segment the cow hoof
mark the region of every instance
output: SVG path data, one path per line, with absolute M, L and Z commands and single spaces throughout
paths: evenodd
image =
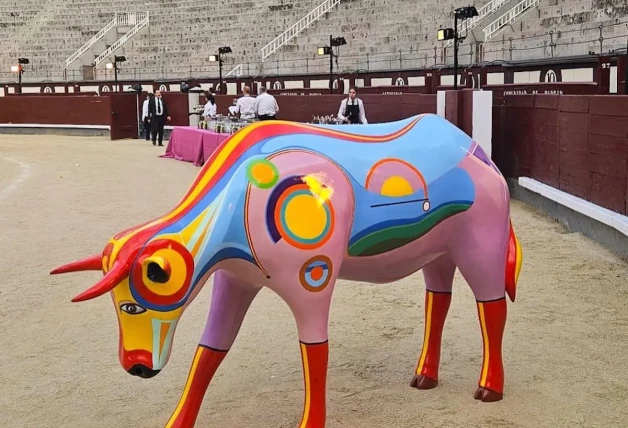
M 423 390 L 433 389 L 438 385 L 438 381 L 422 375 L 420 376 L 415 376 L 411 383 L 411 387 Z
M 479 400 L 483 402 L 494 402 L 499 401 L 503 399 L 503 393 L 499 393 L 479 386 L 474 395 L 474 399 Z

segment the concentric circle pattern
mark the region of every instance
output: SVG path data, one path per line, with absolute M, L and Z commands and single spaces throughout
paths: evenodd
M 267 211 L 267 222 L 270 235 L 274 242 L 278 242 L 282 239 L 293 247 L 306 250 L 318 248 L 325 244 L 332 236 L 334 225 L 334 212 L 330 200 L 321 201 L 299 177 L 292 177 L 283 181 L 278 185 L 270 196 Z
M 305 262 L 300 270 L 299 279 L 302 286 L 307 290 L 313 292 L 319 292 L 325 289 L 329 284 L 331 280 L 333 269 L 331 260 L 325 256 L 320 255 L 312 258 Z
M 249 181 L 258 188 L 265 189 L 272 188 L 277 182 L 279 178 L 279 173 L 277 167 L 271 162 L 265 159 L 258 159 L 253 161 L 248 165 L 247 174 Z
M 160 310 L 172 310 L 182 305 L 190 290 L 192 276 L 194 271 L 194 258 L 182 244 L 171 240 L 157 240 L 151 242 L 145 247 L 132 268 L 130 281 L 131 291 L 138 302 L 149 309 Z M 159 264 L 167 265 L 167 279 L 164 283 L 151 281 L 147 276 L 146 265 L 153 260 Z

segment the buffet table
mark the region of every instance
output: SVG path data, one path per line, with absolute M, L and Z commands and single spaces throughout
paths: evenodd
M 231 135 L 218 133 L 208 130 L 200 129 L 193 127 L 174 127 L 170 136 L 165 152 L 161 157 L 169 158 L 173 158 L 178 160 L 191 162 L 197 166 L 202 166 L 220 144 Z

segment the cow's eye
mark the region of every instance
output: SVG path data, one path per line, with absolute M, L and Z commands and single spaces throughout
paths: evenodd
M 120 305 L 120 310 L 127 313 L 131 315 L 137 315 L 146 312 L 146 309 L 141 306 L 137 304 L 131 303 L 124 303 Z

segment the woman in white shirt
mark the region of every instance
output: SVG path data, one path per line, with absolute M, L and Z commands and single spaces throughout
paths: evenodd
M 351 124 L 367 124 L 368 122 L 365 115 L 365 111 L 363 103 L 361 99 L 357 98 L 357 87 L 351 87 L 349 91 L 349 98 L 345 98 L 342 102 L 338 112 L 338 118 L 342 123 Z
M 207 100 L 208 100 L 204 107 L 203 116 L 207 121 L 210 118 L 214 118 L 217 114 L 217 107 L 214 95 L 213 94 L 210 94 L 206 95 Z

